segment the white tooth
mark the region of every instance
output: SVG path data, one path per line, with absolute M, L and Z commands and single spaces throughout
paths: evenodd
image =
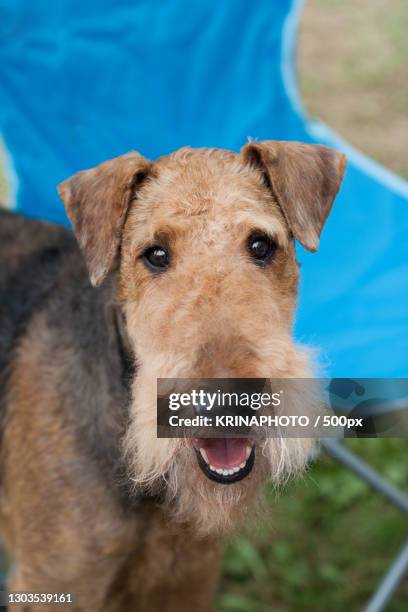
M 229 471 L 229 475 L 232 475 L 234 473 L 234 469 L 229 469 L 228 473 Z
M 246 461 L 244 462 L 242 462 L 239 467 L 241 469 L 243 469 L 245 466 L 246 465 Z
M 221 469 L 217 469 L 216 471 L 218 474 L 223 475 L 223 470 Z
M 202 448 L 199 449 L 199 450 L 203 458 L 208 465 L 209 463 L 206 451 Z
M 209 464 L 210 470 L 215 471 L 216 471 L 216 468 L 214 466 L 210 465 Z
M 229 475 L 229 470 L 228 469 L 224 469 L 224 475 L 227 476 Z
M 246 452 L 246 459 L 248 459 L 251 453 L 252 447 L 249 445 L 247 445 Z

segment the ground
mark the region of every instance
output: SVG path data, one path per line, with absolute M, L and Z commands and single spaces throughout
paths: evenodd
M 301 22 L 298 59 L 300 84 L 305 106 L 311 115 L 319 117 L 355 146 L 384 165 L 408 179 L 408 4 L 406 0 L 306 0 Z
M 5 165 L 4 152 L 2 146 L 2 142 L 0 139 L 0 204 L 8 204 L 9 200 L 9 186 L 8 186 L 4 170 Z
M 332 460 L 323 455 L 302 481 L 294 482 L 278 497 L 270 491 L 273 516 L 270 526 L 255 537 L 237 537 L 227 548 L 218 609 L 223 612 L 305 612 L 339 612 L 360 610 L 367 601 L 390 563 L 408 535 L 406 518 L 356 477 Z M 332 127 L 356 147 L 408 180 L 408 3 L 404 0 L 306 0 L 301 22 L 298 65 L 301 91 L 306 110 Z M 349 442 L 352 448 L 394 483 L 408 490 L 407 440 L 373 440 Z M 388 607 L 387 612 L 407 611 L 408 576 Z
M 218 608 L 223 612 L 328 612 L 358 611 L 362 609 L 389 564 L 408 536 L 407 519 L 360 480 L 328 457 L 322 456 L 303 479 L 293 483 L 278 495 L 270 488 L 270 499 L 273 509 L 271 522 L 256 534 L 237 538 L 227 547 Z M 380 440 L 370 439 L 348 442 L 349 446 L 395 484 L 406 488 L 408 481 L 407 440 Z M 386 612 L 402 612 L 407 611 L 408 581 L 400 586 Z

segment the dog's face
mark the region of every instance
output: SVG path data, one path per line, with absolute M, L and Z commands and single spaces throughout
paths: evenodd
M 279 480 L 304 467 L 310 450 L 309 440 L 269 439 L 256 447 L 251 439 L 156 439 L 156 378 L 297 378 L 310 376 L 306 353 L 294 344 L 291 336 L 298 281 L 294 237 L 310 250 L 316 250 L 320 233 L 344 174 L 344 156 L 324 147 L 289 143 L 264 142 L 247 144 L 239 154 L 215 149 L 183 149 L 152 164 L 137 154 L 127 155 L 77 175 L 62 185 L 60 191 L 88 265 L 92 282 L 98 285 L 119 259 L 120 302 L 137 362 L 137 375 L 134 381 L 130 423 L 124 443 L 134 481 L 155 491 L 165 487 L 168 500 L 181 520 L 194 520 L 204 529 L 225 528 L 249 506 L 268 474 Z

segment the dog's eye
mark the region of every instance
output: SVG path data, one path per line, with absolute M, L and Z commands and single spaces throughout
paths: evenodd
M 271 259 L 275 252 L 277 247 L 276 243 L 269 237 L 265 235 L 261 234 L 254 234 L 249 237 L 248 242 L 248 249 L 251 256 L 255 261 L 256 263 L 263 264 L 267 263 Z
M 149 269 L 154 272 L 161 272 L 167 269 L 169 265 L 170 261 L 170 257 L 168 251 L 164 247 L 159 245 L 155 245 L 146 249 L 142 255 L 142 260 Z

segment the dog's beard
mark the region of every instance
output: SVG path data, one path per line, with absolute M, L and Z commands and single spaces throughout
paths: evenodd
M 144 451 L 147 444 L 146 433 L 141 443 L 132 453 L 129 448 L 129 435 L 127 436 L 128 458 L 131 462 L 131 478 L 136 491 L 144 491 L 150 495 L 160 495 L 167 509 L 176 521 L 194 524 L 198 533 L 205 535 L 211 533 L 228 533 L 240 526 L 245 521 L 257 520 L 265 510 L 263 485 L 269 477 L 276 487 L 282 486 L 290 476 L 301 473 L 306 467 L 312 446 L 310 439 L 271 438 L 257 444 L 255 465 L 252 471 L 245 479 L 230 485 L 219 484 L 210 480 L 203 474 L 198 466 L 193 448 L 189 440 L 167 439 L 155 440 L 155 445 L 159 453 L 148 457 Z
M 177 520 L 189 522 L 193 521 L 201 534 L 216 533 L 229 533 L 238 528 L 244 523 L 252 523 L 260 519 L 266 510 L 264 495 L 264 484 L 270 476 L 274 484 L 280 487 L 291 475 L 302 472 L 306 465 L 310 447 L 308 440 L 275 438 L 265 440 L 257 445 L 255 450 L 256 456 L 254 468 L 246 478 L 236 483 L 228 485 L 212 482 L 198 468 L 192 447 L 184 447 L 175 458 L 168 473 L 167 481 L 166 498 Z
M 202 535 L 213 533 L 228 533 L 241 525 L 244 520 L 257 519 L 265 507 L 263 500 L 263 485 L 269 477 L 275 486 L 280 487 L 290 476 L 302 473 L 307 464 L 314 446 L 313 440 L 306 438 L 285 438 L 281 437 L 267 438 L 257 441 L 255 449 L 255 465 L 250 474 L 241 481 L 228 485 L 213 482 L 206 477 L 198 465 L 191 439 L 157 439 L 156 397 L 156 379 L 148 378 L 141 367 L 134 385 L 130 423 L 124 439 L 124 446 L 130 475 L 135 491 L 158 496 L 176 521 L 194 524 L 197 532 Z M 296 392 L 292 398 L 291 414 L 294 410 L 299 413 L 314 412 L 315 397 Z

